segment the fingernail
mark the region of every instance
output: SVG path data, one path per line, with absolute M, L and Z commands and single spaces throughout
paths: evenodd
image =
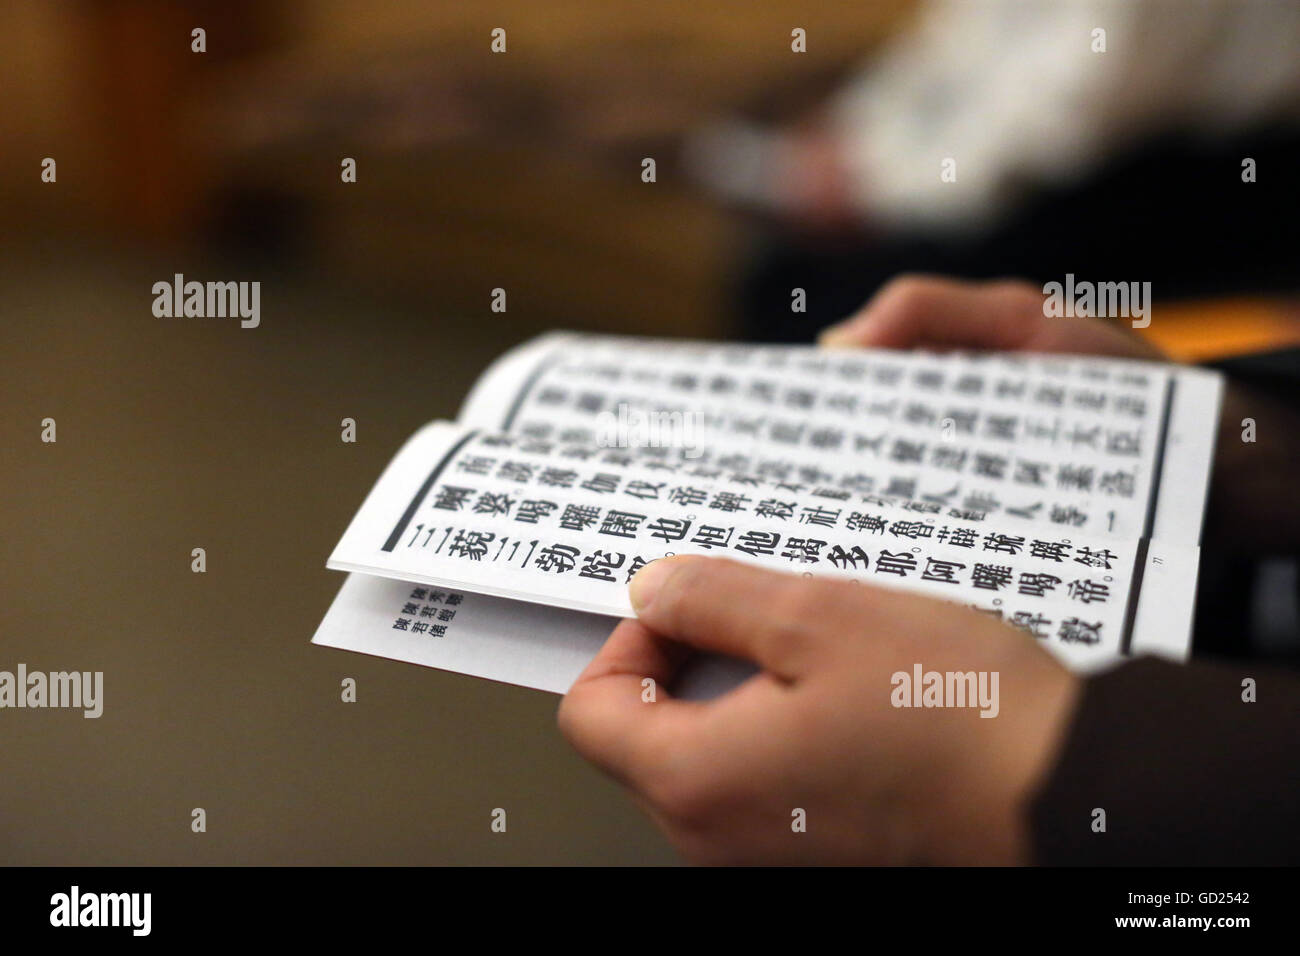
M 655 598 L 667 577 L 675 570 L 675 563 L 672 558 L 662 558 L 651 562 L 639 570 L 633 577 L 629 585 L 629 597 L 635 611 L 641 613 Z

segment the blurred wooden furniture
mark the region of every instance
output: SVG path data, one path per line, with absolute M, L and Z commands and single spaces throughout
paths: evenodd
M 331 273 L 385 291 L 421 299 L 445 313 L 486 317 L 492 288 L 506 288 L 511 312 L 525 313 L 535 324 L 716 337 L 728 334 L 726 277 L 737 246 L 730 216 L 690 186 L 675 161 L 680 135 L 702 121 L 738 108 L 776 115 L 812 99 L 883 37 L 910 3 L 905 0 L 814 10 L 784 0 L 704 5 L 676 0 L 653 4 L 561 0 L 540 4 L 489 0 L 474 4 L 408 4 L 373 9 L 337 2 L 294 5 L 293 43 L 252 67 L 245 63 L 196 99 L 195 113 L 211 118 L 210 147 L 221 155 L 225 189 L 249 196 L 292 196 L 303 215 L 309 257 Z M 358 159 L 358 182 L 344 189 L 337 174 L 344 155 Z M 807 30 L 808 54 L 791 52 L 791 30 Z M 490 51 L 491 28 L 506 29 L 507 53 Z M 656 183 L 641 182 L 641 161 L 650 156 L 658 165 Z

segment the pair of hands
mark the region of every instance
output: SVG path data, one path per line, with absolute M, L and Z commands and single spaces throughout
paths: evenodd
M 622 782 L 688 860 L 707 863 L 907 863 L 1029 863 L 1028 806 L 1055 762 L 1080 692 L 1080 681 L 1026 635 L 982 614 L 944 602 L 852 582 L 806 579 L 716 558 L 682 556 L 651 562 L 630 583 L 637 619 L 622 621 L 561 703 L 558 725 L 579 752 Z M 1016 282 L 976 284 L 929 278 L 903 278 L 884 288 L 860 313 L 821 336 L 826 347 L 950 347 L 1081 353 L 1159 359 L 1160 355 L 1117 326 L 1096 319 L 1046 319 L 1038 289 Z M 974 708 L 894 708 L 890 676 L 919 664 L 926 670 L 999 673 L 1000 713 L 984 720 Z M 762 671 L 731 692 L 709 703 L 671 699 L 665 690 L 691 650 L 714 651 L 755 661 Z M 656 701 L 642 702 L 643 681 L 656 683 Z

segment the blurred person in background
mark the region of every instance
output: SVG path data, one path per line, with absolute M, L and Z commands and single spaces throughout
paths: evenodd
M 1160 299 L 1293 288 L 1300 240 L 1291 220 L 1300 196 L 1293 172 L 1300 162 L 1300 4 L 1242 0 L 1076 0 L 1066 3 L 930 0 L 911 29 L 899 34 L 815 114 L 799 124 L 773 131 L 735 120 L 706 128 L 687 142 L 685 157 L 695 175 L 722 196 L 761 212 L 769 220 L 741 278 L 739 295 L 747 337 L 767 341 L 808 341 L 821 327 L 848 314 L 896 272 L 921 271 L 976 278 L 1015 274 L 1041 282 L 1074 275 L 1149 281 Z M 790 312 L 790 289 L 806 289 L 807 312 Z M 1243 182 L 1243 160 L 1255 160 L 1258 181 Z

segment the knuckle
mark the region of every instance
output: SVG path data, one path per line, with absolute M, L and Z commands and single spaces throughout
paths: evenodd
M 933 280 L 918 275 L 906 274 L 891 279 L 880 291 L 880 302 L 903 312 L 914 310 L 922 306 L 929 297 L 933 289 Z

